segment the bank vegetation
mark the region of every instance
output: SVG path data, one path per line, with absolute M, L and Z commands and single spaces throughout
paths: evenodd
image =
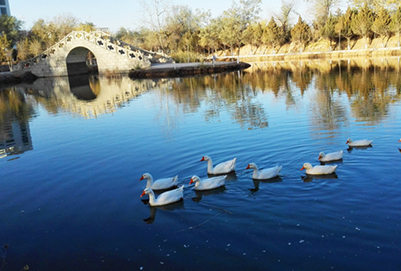
M 261 0 L 235 0 L 230 7 L 217 17 L 212 17 L 210 11 L 193 10 L 187 6 L 166 6 L 162 0 L 152 0 L 143 5 L 146 14 L 143 26 L 135 31 L 122 27 L 115 33 L 108 33 L 113 37 L 143 49 L 163 52 L 171 56 L 178 62 L 194 62 L 215 54 L 219 57 L 247 56 L 252 57 L 259 56 L 282 59 L 286 57 L 299 58 L 333 57 L 338 58 L 359 55 L 367 56 L 400 54 L 401 19 L 401 0 L 350 0 L 347 8 L 339 9 L 340 0 L 303 0 L 311 5 L 314 18 L 311 23 L 307 23 L 297 11 L 295 1 L 283 1 L 280 12 L 268 18 L 261 18 Z M 77 30 L 91 31 L 98 30 L 92 22 L 80 22 L 72 16 L 59 16 L 49 21 L 38 19 L 30 30 L 22 30 L 23 22 L 11 16 L 1 15 L 0 20 L 0 63 L 9 63 L 28 59 L 37 55 L 72 31 Z

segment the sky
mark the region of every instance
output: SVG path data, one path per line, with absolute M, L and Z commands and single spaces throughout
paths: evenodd
M 117 31 L 121 27 L 131 30 L 138 29 L 143 23 L 144 17 L 147 13 L 144 10 L 143 1 L 151 2 L 151 0 L 75 0 L 61 1 L 37 0 L 33 1 L 25 0 L 9 0 L 11 15 L 24 22 L 23 29 L 30 29 L 35 21 L 42 19 L 49 21 L 58 16 L 68 15 L 77 18 L 79 22 L 93 22 L 97 28 L 108 28 L 112 33 Z M 182 5 L 187 6 L 193 10 L 198 9 L 212 12 L 212 17 L 216 17 L 220 15 L 231 7 L 233 0 L 202 0 L 198 1 L 190 0 L 164 0 L 163 3 L 168 3 L 171 5 Z M 282 3 L 280 0 L 262 0 L 262 11 L 259 15 L 261 19 L 269 20 L 275 14 L 279 14 Z M 304 0 L 295 0 L 295 8 L 306 22 L 312 21 L 313 17 L 310 11 L 311 7 L 309 3 L 305 3 Z M 297 20 L 297 16 L 294 15 L 294 24 Z

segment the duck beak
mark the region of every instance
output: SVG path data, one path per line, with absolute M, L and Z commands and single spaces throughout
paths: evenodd
M 145 191 L 144 190 L 140 197 L 144 196 L 145 195 Z
M 205 160 L 203 156 L 202 159 L 199 161 L 204 161 Z
M 350 142 L 348 141 L 345 143 L 348 144 Z
M 246 169 L 250 169 L 250 165 L 248 163 L 248 167 L 247 165 Z
M 193 180 L 192 177 L 189 183 L 190 184 L 194 183 L 193 182 Z
M 304 167 L 303 167 L 299 170 L 304 170 L 306 168 Z
M 139 180 L 140 181 L 144 179 L 144 178 L 143 174 Z

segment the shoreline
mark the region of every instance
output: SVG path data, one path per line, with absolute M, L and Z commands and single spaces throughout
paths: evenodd
M 141 78 L 161 78 L 166 77 L 170 78 L 175 77 L 182 77 L 198 75 L 203 75 L 219 73 L 228 72 L 246 69 L 252 66 L 248 63 L 242 62 L 218 62 L 212 63 L 208 62 L 206 63 L 196 62 L 194 63 L 178 63 L 160 64 L 154 65 L 147 69 L 139 70 L 133 70 L 128 73 L 129 77 L 134 79 Z

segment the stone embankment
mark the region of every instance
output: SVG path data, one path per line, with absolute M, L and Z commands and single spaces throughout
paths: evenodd
M 251 65 L 247 63 L 241 62 L 209 62 L 205 63 L 178 63 L 162 64 L 152 65 L 149 69 L 134 70 L 130 71 L 129 76 L 132 78 L 152 78 L 175 77 L 181 77 L 199 75 L 203 75 L 217 73 L 234 71 L 238 70 L 242 70 L 250 67 Z
M 4 87 L 10 86 L 23 82 L 33 82 L 37 77 L 31 73 L 29 72 L 21 73 L 23 74 L 8 72 L 1 72 L 0 75 L 0 89 Z

